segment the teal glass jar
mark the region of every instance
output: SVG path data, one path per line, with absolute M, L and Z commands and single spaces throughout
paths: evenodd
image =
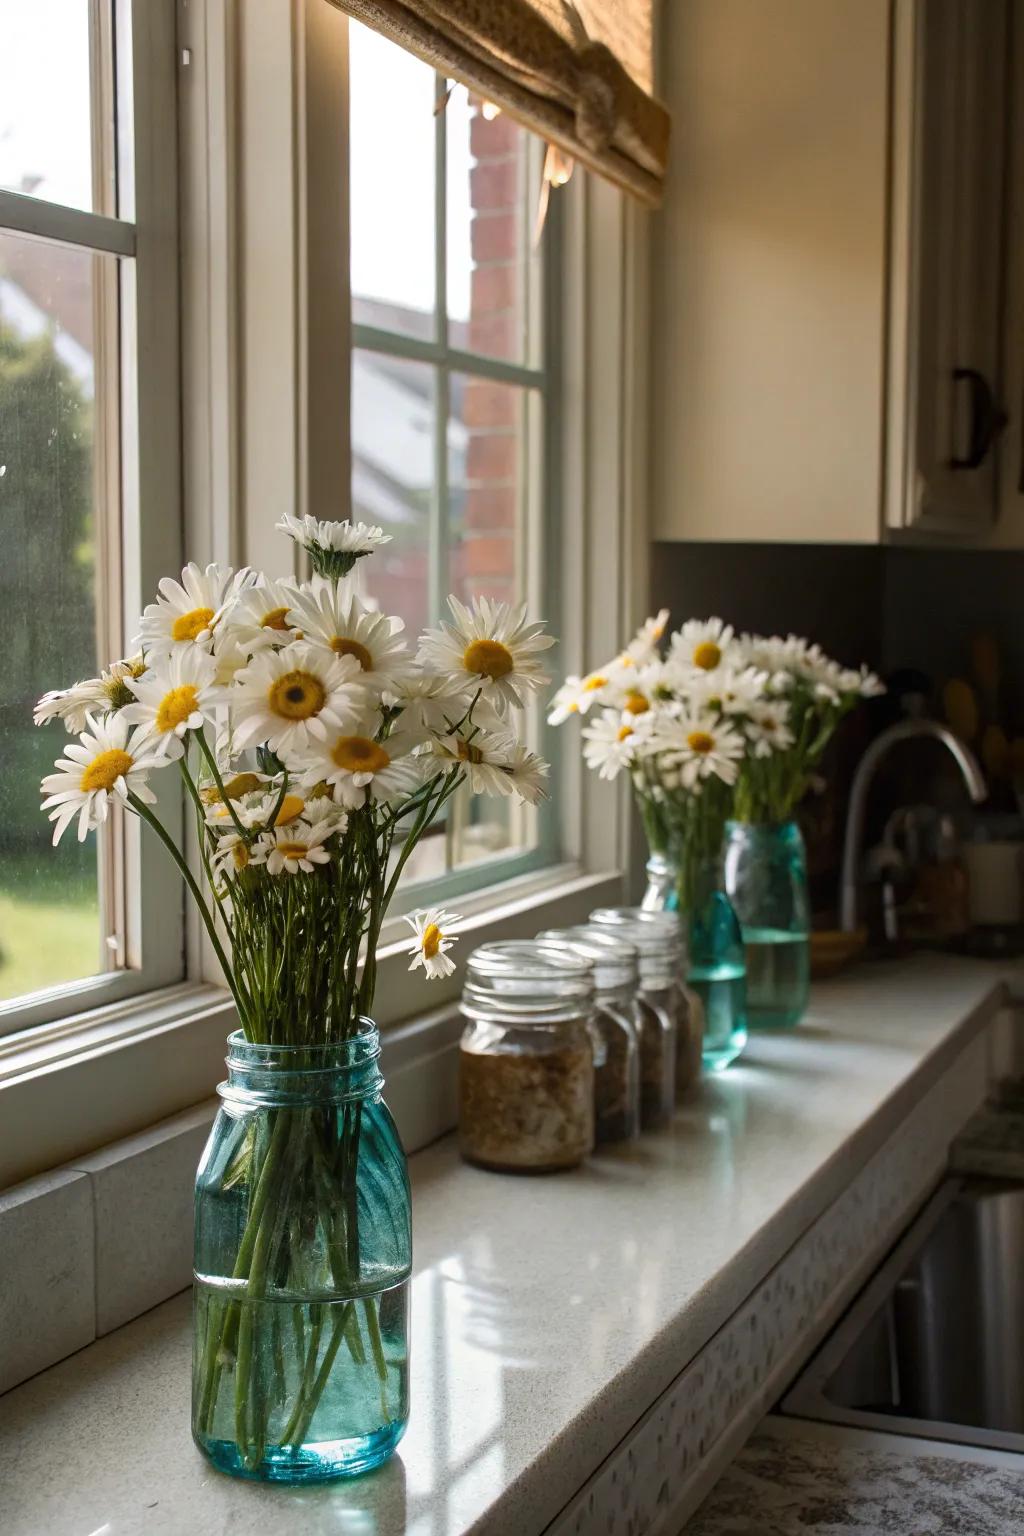
M 746 954 L 748 1019 L 751 1029 L 791 1027 L 799 1023 L 808 1005 L 810 968 L 810 915 L 805 846 L 796 821 L 773 824 L 731 822 L 727 825 L 724 858 L 726 888 L 741 925 Z
M 701 861 L 687 873 L 691 909 L 687 915 L 688 953 L 687 982 L 703 1004 L 703 1064 L 706 1071 L 721 1072 L 740 1056 L 747 1042 L 746 962 L 741 927 L 723 885 L 721 862 L 717 857 Z M 681 911 L 679 865 L 662 853 L 654 853 L 647 862 L 648 885 L 642 904 L 645 911 Z
M 251 1044 L 238 1032 L 229 1037 L 228 1078 L 218 1089 L 223 1101 L 198 1169 L 195 1199 L 193 1437 L 214 1466 L 235 1476 L 288 1483 L 318 1482 L 361 1473 L 389 1457 L 405 1430 L 408 1415 L 409 1281 L 411 1269 L 411 1208 L 406 1162 L 396 1127 L 381 1095 L 379 1033 L 364 1019 L 354 1037 L 345 1042 L 300 1047 Z

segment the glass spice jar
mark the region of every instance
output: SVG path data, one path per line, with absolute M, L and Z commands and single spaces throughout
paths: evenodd
M 591 1035 L 594 995 L 593 966 L 581 957 L 532 941 L 505 941 L 482 945 L 468 958 L 461 1010 L 468 1021 L 459 1046 L 459 1137 L 461 1154 L 469 1162 L 497 1171 L 544 1172 L 575 1167 L 594 1147 L 594 1047 Z
M 636 1004 L 638 981 L 638 958 L 636 948 L 616 933 L 581 924 L 567 929 L 550 929 L 538 935 L 539 941 L 563 947 L 586 958 L 594 967 L 595 1007 L 592 1028 L 599 1040 L 595 1055 L 595 1141 L 600 1144 L 635 1138 L 640 1130 L 640 1094 L 639 1049 Z
M 675 1104 L 676 1021 L 672 1009 L 660 1004 L 648 983 L 653 951 L 665 948 L 664 939 L 655 929 L 642 926 L 634 920 L 608 916 L 616 909 L 600 909 L 590 917 L 589 926 L 612 931 L 635 948 L 638 954 L 638 984 L 635 996 L 639 1051 L 641 1126 L 643 1130 L 655 1129 L 670 1123 Z

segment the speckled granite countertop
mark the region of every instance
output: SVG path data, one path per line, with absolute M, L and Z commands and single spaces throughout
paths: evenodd
M 717 1484 L 680 1536 L 934 1536 L 1019 1536 L 1024 1527 L 1024 1457 L 950 1446 L 910 1438 L 769 1418 Z
M 412 1421 L 396 1456 L 377 1473 L 349 1484 L 290 1491 L 235 1483 L 209 1469 L 189 1441 L 190 1303 L 177 1297 L 0 1398 L 0 1530 L 7 1536 L 216 1536 L 235 1531 L 291 1536 L 530 1536 L 554 1519 L 654 1402 L 824 1211 L 828 1210 L 931 1087 L 987 1026 L 1006 993 L 1003 974 L 985 962 L 920 957 L 861 969 L 815 988 L 808 1017 L 800 1030 L 753 1038 L 746 1056 L 679 1111 L 672 1128 L 627 1150 L 601 1155 L 574 1173 L 537 1180 L 501 1178 L 460 1164 L 451 1137 L 412 1158 L 415 1258 L 412 1291 Z
M 1015 1082 L 1002 1085 L 998 1098 L 989 1104 L 973 1118 L 953 1144 L 950 1156 L 951 1172 L 997 1178 L 1024 1178 L 1024 1084 Z

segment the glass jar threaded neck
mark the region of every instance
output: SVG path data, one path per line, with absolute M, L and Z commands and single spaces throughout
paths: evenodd
M 227 1081 L 218 1086 L 218 1093 L 226 1101 L 248 1108 L 256 1105 L 279 1107 L 318 1103 L 339 1103 L 379 1097 L 384 1080 L 379 1068 L 380 1046 L 379 1031 L 370 1019 L 360 1018 L 356 1031 L 344 1040 L 320 1043 L 282 1045 L 248 1041 L 240 1030 L 228 1036 Z

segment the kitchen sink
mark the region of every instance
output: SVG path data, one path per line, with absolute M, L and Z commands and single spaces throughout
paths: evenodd
M 1024 1184 L 978 1179 L 949 1179 L 939 1189 L 781 1403 L 783 1415 L 1024 1453 Z

